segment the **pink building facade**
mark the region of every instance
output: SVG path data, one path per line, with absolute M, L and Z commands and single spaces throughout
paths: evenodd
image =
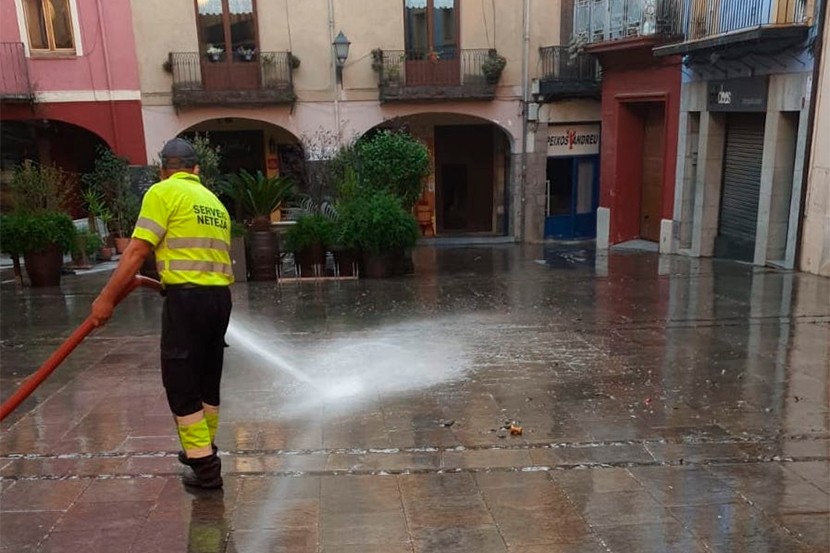
M 105 145 L 134 164 L 145 164 L 147 160 L 141 108 L 141 98 L 130 0 L 0 0 L 0 111 L 2 126 L 2 166 L 4 170 L 26 159 L 57 165 L 71 172 L 80 173 L 90 169 L 97 145 Z

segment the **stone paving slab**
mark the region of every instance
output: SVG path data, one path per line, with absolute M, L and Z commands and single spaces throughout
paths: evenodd
M 235 315 L 312 381 L 311 388 L 248 351 L 230 334 L 219 435 L 225 483 L 224 491 L 191 493 L 180 484 L 186 469 L 176 462 L 177 440 L 157 373 L 159 297 L 142 291 L 127 299 L 109 326 L 93 336 L 6 422 L 0 432 L 0 551 L 203 552 L 495 552 L 520 553 L 829 551 L 830 518 L 830 387 L 830 280 L 727 263 L 626 253 L 577 257 L 531 247 L 418 250 L 415 276 L 395 280 L 234 286 Z M 60 292 L 0 287 L 0 397 L 5 398 L 83 317 L 105 275 L 67 277 Z M 521 436 L 504 435 L 503 425 L 514 420 L 524 427 Z M 326 395 L 359 384 L 355 396 Z

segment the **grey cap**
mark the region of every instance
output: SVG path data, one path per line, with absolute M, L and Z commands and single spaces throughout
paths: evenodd
M 180 138 L 174 138 L 165 144 L 161 152 L 162 163 L 168 160 L 176 159 L 180 160 L 183 166 L 190 167 L 195 166 L 197 162 L 196 152 L 191 143 L 184 139 Z

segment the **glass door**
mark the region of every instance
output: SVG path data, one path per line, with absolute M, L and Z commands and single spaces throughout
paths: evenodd
M 204 89 L 209 90 L 242 90 L 259 88 L 260 80 L 258 41 L 254 0 L 197 0 L 197 24 L 200 43 L 200 56 Z
M 598 205 L 598 156 L 585 156 L 581 157 L 551 157 L 547 159 L 546 190 L 546 213 L 544 237 L 565 240 L 594 238 L 596 231 L 596 212 Z
M 460 56 L 459 43 L 458 0 L 404 0 L 406 84 L 410 86 L 435 86 L 458 85 L 460 81 Z

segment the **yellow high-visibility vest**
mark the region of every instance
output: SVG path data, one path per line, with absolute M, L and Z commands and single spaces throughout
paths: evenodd
M 198 176 L 185 172 L 177 172 L 167 179 L 154 184 L 145 194 L 136 226 L 132 238 L 144 240 L 154 246 L 158 271 L 163 284 L 191 284 L 209 286 L 220 286 L 233 284 L 233 277 L 230 255 L 231 221 L 227 210 L 214 194 L 202 185 Z

